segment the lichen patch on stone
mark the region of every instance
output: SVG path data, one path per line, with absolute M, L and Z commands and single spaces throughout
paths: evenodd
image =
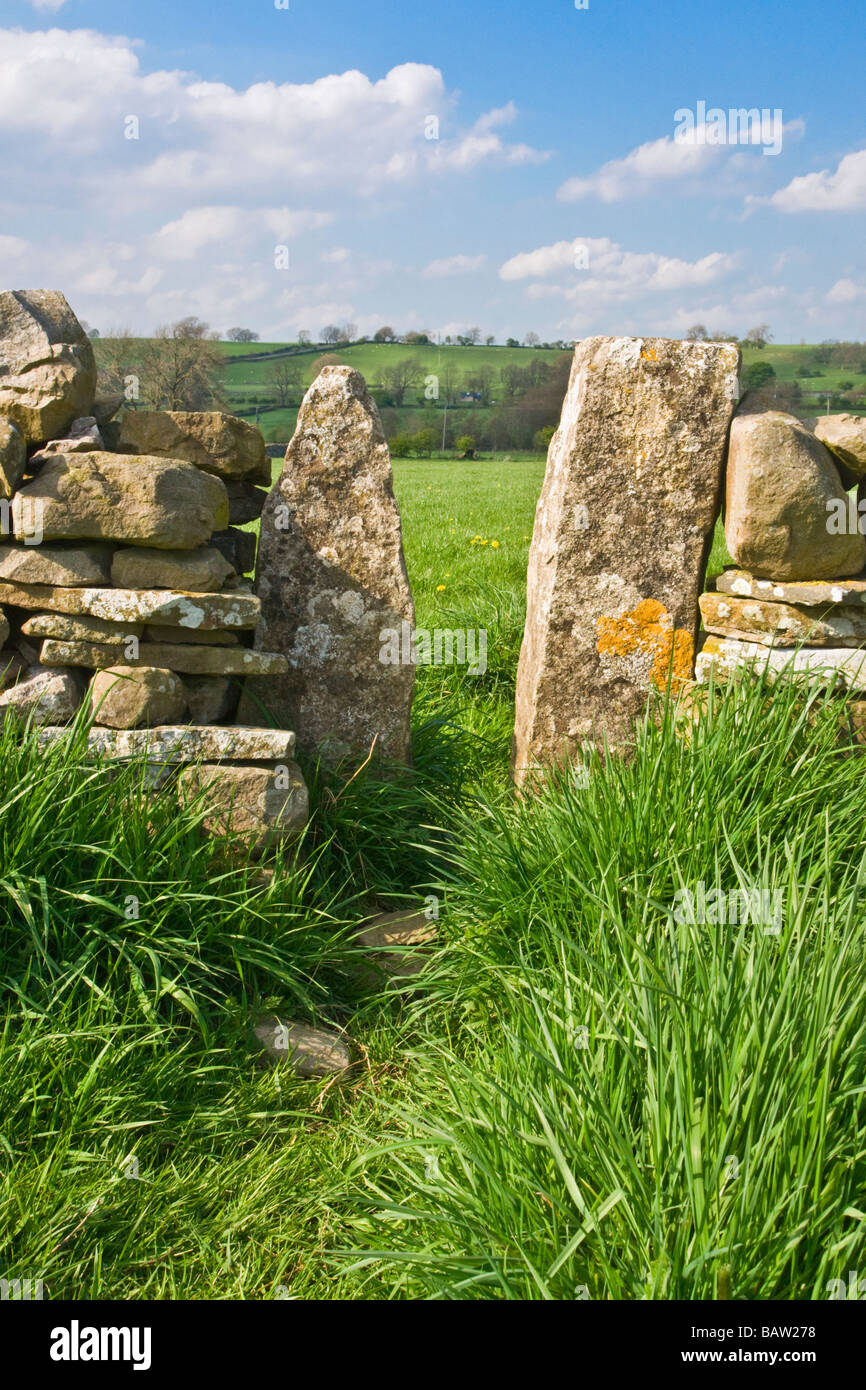
M 637 653 L 647 654 L 653 657 L 649 680 L 662 692 L 669 686 L 674 693 L 678 692 L 684 683 L 692 679 L 694 656 L 694 645 L 692 635 L 683 629 L 675 629 L 672 617 L 661 603 L 652 599 L 645 599 L 633 610 L 617 617 L 603 616 L 597 620 L 599 654 L 624 657 Z

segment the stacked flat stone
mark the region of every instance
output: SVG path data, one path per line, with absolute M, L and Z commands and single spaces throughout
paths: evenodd
M 866 421 L 849 416 L 827 416 L 808 424 L 782 412 L 765 410 L 746 399 L 735 417 L 731 431 L 726 490 L 725 530 L 727 546 L 738 567 L 724 572 L 700 599 L 701 618 L 708 636 L 696 661 L 696 680 L 725 679 L 749 664 L 858 691 L 866 691 L 866 547 L 857 500 L 848 490 L 866 480 Z
M 262 606 L 244 576 L 255 567 L 255 537 L 236 528 L 261 514 L 271 469 L 259 431 L 226 413 L 129 410 L 120 421 L 113 419 L 124 400 L 96 401 L 96 371 L 91 344 L 63 296 L 53 291 L 0 292 L 0 489 L 4 539 L 0 547 L 0 715 L 11 709 L 57 732 L 87 700 L 94 723 L 95 748 L 106 730 L 154 730 L 190 719 L 195 726 L 215 725 L 234 716 L 242 677 L 286 674 L 286 656 L 252 648 Z M 252 730 L 265 739 L 242 759 L 224 751 L 226 784 L 260 806 L 265 829 L 277 822 L 296 828 L 306 793 L 296 767 L 272 776 L 273 751 L 264 730 Z M 277 813 L 267 782 L 285 781 L 287 814 Z M 238 763 L 254 760 L 261 775 L 238 779 Z M 187 745 L 187 763 L 201 757 L 194 738 Z M 206 777 L 210 762 L 189 772 Z M 266 841 L 260 825 L 252 839 Z

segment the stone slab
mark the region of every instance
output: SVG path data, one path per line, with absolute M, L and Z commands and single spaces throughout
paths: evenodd
M 255 651 L 241 647 L 209 647 L 204 645 L 156 644 L 140 642 L 136 656 L 125 655 L 124 664 L 131 667 L 142 666 L 171 670 L 178 673 L 224 675 L 253 675 L 268 676 L 285 674 L 288 668 L 287 658 L 279 654 Z M 42 665 L 83 667 L 98 669 L 115 665 L 117 661 L 117 647 L 103 643 L 45 639 L 40 658 Z
M 743 597 L 777 601 L 806 606 L 824 606 L 834 604 L 849 606 L 866 603 L 866 575 L 849 578 L 809 581 L 780 580 L 759 578 L 741 569 L 728 569 L 716 577 L 715 584 L 717 592 Z
M 254 595 L 242 592 L 207 594 L 167 590 L 128 590 L 113 588 L 68 587 L 41 585 L 27 585 L 0 581 L 0 603 L 38 611 L 86 614 L 116 622 L 145 622 L 185 629 L 206 630 L 214 628 L 251 629 L 256 627 L 260 616 L 260 600 Z
M 866 642 L 866 608 L 831 605 L 827 608 L 797 606 L 780 602 L 738 597 L 715 593 L 706 593 L 699 599 L 704 628 L 710 633 L 734 639 L 760 643 L 765 646 L 786 647 L 804 643 L 815 646 L 856 647 Z
M 295 750 L 295 732 L 239 726 L 226 727 L 187 725 L 166 726 L 149 729 L 121 730 L 92 728 L 87 735 L 88 746 L 94 753 L 105 757 L 121 759 L 136 757 L 145 754 L 154 763 L 190 763 L 201 759 L 211 762 L 279 762 L 291 759 Z M 40 741 L 50 742 L 69 733 L 63 727 L 46 727 L 39 732 Z
M 706 684 L 712 674 L 715 681 L 723 681 L 750 666 L 760 675 L 765 672 L 774 679 L 780 676 L 842 686 L 855 691 L 866 690 L 866 652 L 847 648 L 768 648 L 756 643 L 713 637 L 709 637 L 698 656 L 696 664 L 696 681 Z

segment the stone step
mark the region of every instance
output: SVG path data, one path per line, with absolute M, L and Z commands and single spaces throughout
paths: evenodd
M 842 648 L 768 648 L 757 643 L 739 640 L 710 637 L 696 659 L 696 681 L 706 683 L 712 674 L 715 680 L 725 680 L 753 663 L 755 672 L 807 679 L 824 684 L 840 684 L 851 690 L 866 691 L 866 652 Z
M 758 578 L 743 570 L 737 569 L 727 569 L 716 578 L 716 592 L 771 601 L 775 600 L 809 606 L 833 604 L 866 604 L 866 575 L 850 578 L 819 580 L 778 580 Z
M 145 590 L 87 587 L 76 588 L 44 585 L 29 585 L 0 581 L 0 603 L 37 611 L 88 615 L 117 622 L 150 622 L 167 626 L 199 630 L 215 628 L 252 629 L 258 625 L 261 608 L 259 599 L 253 594 L 238 592 L 208 594 L 173 590 Z
M 339 1035 L 293 1021 L 282 1021 L 277 1016 L 271 1015 L 260 1019 L 254 1028 L 254 1033 L 266 1055 L 267 1061 L 273 1064 L 288 1062 L 294 1072 L 302 1078 L 313 1078 L 340 1074 L 348 1071 L 351 1065 L 351 1056 L 346 1043 Z
M 195 762 L 199 758 L 211 762 L 278 762 L 291 759 L 295 749 L 295 732 L 240 726 L 166 725 L 150 729 L 121 730 L 93 728 L 87 734 L 87 746 L 95 753 L 109 758 L 124 759 L 145 754 L 154 764 Z M 40 744 L 47 744 L 70 733 L 65 727 L 47 726 L 36 734 Z
M 209 647 L 204 645 L 161 644 L 140 642 L 135 658 L 124 654 L 122 665 L 133 667 L 142 666 L 170 670 L 180 674 L 256 675 L 267 676 L 285 674 L 288 670 L 288 659 L 280 654 L 254 651 L 243 647 Z M 43 644 L 40 660 L 42 665 L 54 667 L 72 666 L 100 669 L 118 665 L 118 647 L 103 643 L 46 639 Z

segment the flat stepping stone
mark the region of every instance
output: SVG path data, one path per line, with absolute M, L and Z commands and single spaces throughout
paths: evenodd
M 95 753 L 117 759 L 131 758 L 145 753 L 152 763 L 188 763 L 201 759 L 212 762 L 277 762 L 291 759 L 295 749 L 295 732 L 239 726 L 225 727 L 213 726 L 175 725 L 146 729 L 120 730 L 92 728 L 87 735 L 88 748 Z M 48 744 L 63 736 L 68 736 L 68 728 L 49 726 L 39 731 L 38 737 L 40 744 Z
M 866 691 L 866 652 L 842 648 L 801 648 L 797 649 L 769 648 L 758 643 L 709 637 L 696 661 L 696 681 L 706 683 L 712 674 L 716 680 L 724 680 L 753 663 L 756 675 L 766 671 L 772 674 L 806 678 L 826 684 L 841 684 L 850 690 Z
M 251 629 L 258 625 L 260 614 L 260 602 L 257 596 L 239 591 L 210 594 L 171 590 L 141 590 L 106 587 L 70 587 L 0 581 L 0 603 L 37 611 L 85 614 L 115 622 L 148 622 L 174 627 L 200 630 L 214 628 Z
M 365 923 L 357 933 L 357 940 L 368 952 L 377 970 L 393 979 L 413 977 L 422 971 L 428 959 L 427 953 L 416 948 L 434 943 L 439 932 L 436 924 L 429 919 L 423 910 L 409 910 L 405 909 L 377 915 Z
M 315 1078 L 337 1075 L 351 1068 L 351 1055 L 345 1041 L 337 1034 L 314 1028 L 301 1022 L 284 1021 L 273 1015 L 261 1018 L 253 1030 L 266 1055 L 267 1061 L 273 1064 L 288 1063 L 296 1074 L 303 1078 Z
M 167 669 L 182 674 L 236 675 L 284 675 L 289 669 L 288 657 L 280 654 L 252 650 L 245 647 L 208 646 L 203 644 L 163 644 L 140 642 L 136 656 L 124 655 L 122 665 Z M 41 664 L 54 667 L 70 666 L 97 669 L 112 667 L 118 664 L 117 647 L 106 643 L 45 639 L 40 658 Z
M 773 600 L 809 606 L 834 604 L 855 605 L 866 603 L 866 577 L 805 581 L 762 579 L 753 576 L 746 571 L 737 569 L 727 569 L 716 578 L 716 592 L 765 600 Z

